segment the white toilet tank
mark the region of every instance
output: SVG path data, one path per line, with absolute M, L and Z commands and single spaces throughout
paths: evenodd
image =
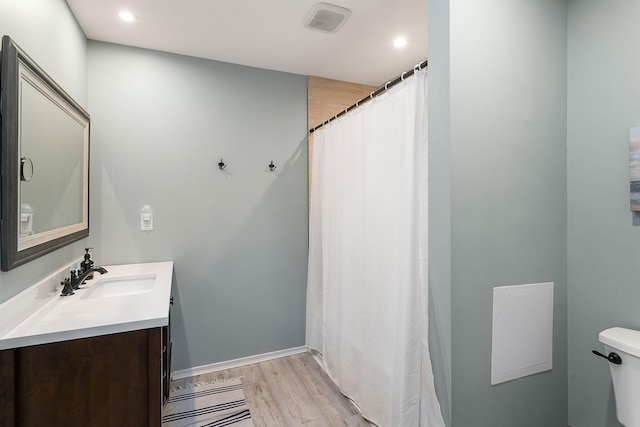
M 619 365 L 609 363 L 613 383 L 618 421 L 626 427 L 640 427 L 640 331 L 633 330 L 617 327 L 602 331 L 599 335 L 599 341 L 604 344 L 607 355 L 612 352 L 617 353 L 623 362 Z

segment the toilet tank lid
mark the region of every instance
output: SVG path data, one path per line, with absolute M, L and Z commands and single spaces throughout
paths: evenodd
M 613 327 L 600 332 L 599 337 L 600 342 L 609 346 L 637 357 L 640 357 L 640 331 L 617 327 Z

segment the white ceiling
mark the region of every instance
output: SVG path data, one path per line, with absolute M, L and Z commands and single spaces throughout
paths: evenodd
M 89 39 L 163 51 L 303 75 L 312 75 L 346 81 L 379 86 L 427 58 L 427 0 L 330 0 L 327 2 L 351 9 L 352 15 L 334 35 L 306 29 L 303 24 L 304 17 L 318 0 L 66 0 L 80 25 Z M 120 20 L 117 13 L 125 8 L 137 15 L 138 20 L 132 23 Z M 406 48 L 398 49 L 393 46 L 393 38 L 402 34 L 409 40 Z

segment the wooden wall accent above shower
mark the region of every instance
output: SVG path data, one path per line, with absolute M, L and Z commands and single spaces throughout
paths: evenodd
M 347 108 L 377 89 L 377 86 L 372 86 L 329 79 L 313 76 L 308 76 L 308 128 L 311 129 Z M 313 134 L 309 134 L 309 191 L 311 188 L 311 175 L 313 144 Z
M 317 77 L 313 76 L 308 76 L 308 127 L 312 128 L 347 108 L 377 89 L 377 87 Z

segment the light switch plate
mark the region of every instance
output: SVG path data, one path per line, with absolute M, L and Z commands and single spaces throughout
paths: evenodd
M 150 206 L 146 205 L 142 207 L 140 215 L 141 224 L 140 227 L 141 231 L 153 231 L 153 211 Z
M 141 231 L 152 231 L 153 229 L 153 215 L 151 214 L 141 214 Z

